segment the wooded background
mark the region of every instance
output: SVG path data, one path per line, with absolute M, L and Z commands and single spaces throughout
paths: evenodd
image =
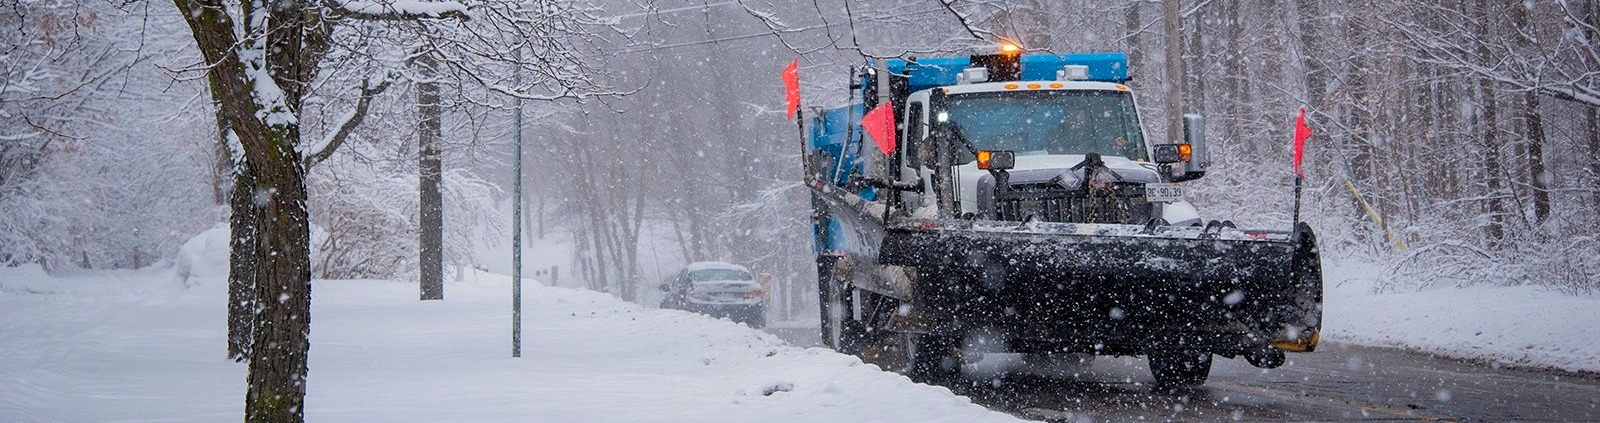
M 1387 268 L 1386 290 L 1475 284 L 1540 285 L 1580 295 L 1600 287 L 1596 226 L 1600 228 L 1600 83 L 1600 3 L 1592 0 L 1436 1 L 1192 0 L 1180 2 L 1181 40 L 1165 39 L 1161 2 L 909 0 L 860 2 L 704 1 L 529 2 L 583 10 L 568 30 L 586 35 L 566 69 L 609 95 L 530 102 L 525 111 L 527 236 L 570 240 L 576 253 L 562 272 L 589 286 L 639 300 L 668 271 L 659 263 L 726 259 L 802 287 L 812 279 L 806 194 L 800 183 L 798 131 L 782 114 L 781 66 L 799 56 L 805 107 L 835 107 L 845 102 L 848 67 L 865 58 L 985 53 L 1005 38 L 1036 52 L 1130 52 L 1133 82 L 1150 136 L 1162 137 L 1168 112 L 1204 113 L 1216 165 L 1206 178 L 1187 185 L 1204 217 L 1259 227 L 1289 226 L 1291 131 L 1296 109 L 1306 106 L 1316 135 L 1308 144 L 1305 217 L 1323 235 L 1326 260 L 1374 262 Z M 227 155 L 193 41 L 171 3 L 134 1 L 57 2 L 18 0 L 0 8 L 0 138 L 0 264 L 40 264 L 53 271 L 141 267 L 169 259 L 183 240 L 226 219 L 230 182 Z M 314 238 L 313 276 L 329 278 L 419 278 L 419 90 L 431 83 L 439 91 L 443 253 L 447 265 L 479 266 L 478 250 L 507 247 L 511 100 L 502 89 L 513 68 L 471 53 L 470 33 L 427 33 L 428 25 L 370 23 L 342 29 L 299 114 L 306 141 L 335 132 L 370 84 L 391 79 L 347 142 L 307 173 Z M 1186 77 L 1171 82 L 1161 73 L 1169 41 L 1179 44 Z M 440 69 L 430 77 L 413 64 L 421 46 L 436 47 Z M 1183 85 L 1183 104 L 1165 104 L 1169 84 Z M 468 2 L 478 12 L 502 2 Z

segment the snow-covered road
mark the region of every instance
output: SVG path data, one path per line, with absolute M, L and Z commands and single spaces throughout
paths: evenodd
M 1326 342 L 1316 353 L 1291 355 L 1289 364 L 1276 370 L 1259 370 L 1239 359 L 1216 359 L 1209 382 L 1195 390 L 1172 393 L 1153 389 L 1145 361 L 1139 357 L 1099 357 L 1094 364 L 1074 369 L 1078 374 L 1041 375 L 1024 371 L 996 374 L 952 384 L 954 390 L 990 408 L 1033 419 L 1072 422 L 1145 421 L 1230 422 L 1375 421 L 1600 421 L 1600 378 L 1561 372 L 1508 368 L 1398 350 Z M 820 343 L 817 328 L 768 328 L 770 332 L 800 345 Z

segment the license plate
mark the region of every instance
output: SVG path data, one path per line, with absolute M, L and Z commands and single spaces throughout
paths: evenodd
M 1162 202 L 1169 203 L 1182 201 L 1184 193 L 1183 187 L 1181 185 L 1166 183 L 1150 183 L 1145 186 L 1147 202 Z

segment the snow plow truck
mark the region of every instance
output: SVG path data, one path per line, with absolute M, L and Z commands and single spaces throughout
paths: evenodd
M 810 189 L 823 338 L 827 346 L 925 381 L 959 377 L 962 365 L 978 359 L 976 350 L 1046 356 L 1146 356 L 1157 386 L 1196 386 L 1207 380 L 1213 355 L 1244 358 L 1255 367 L 1272 368 L 1285 363 L 1285 352 L 1312 352 L 1319 343 L 1323 278 L 1315 234 L 1304 222 L 1280 229 L 1240 229 L 1229 221 L 1205 220 L 1185 198 L 1185 182 L 1203 177 L 1210 163 L 1200 115 L 1183 115 L 1183 139 L 1152 144 L 1141 126 L 1124 53 L 1025 54 L 1008 44 L 997 54 L 872 60 L 850 70 L 850 105 L 814 110 L 801 120 L 805 143 L 805 182 Z M 863 116 L 883 105 L 892 110 L 893 143 L 864 135 Z

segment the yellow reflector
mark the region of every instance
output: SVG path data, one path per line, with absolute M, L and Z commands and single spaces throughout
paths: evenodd
M 1124 85 L 1119 84 L 1115 86 L 1116 89 L 1121 90 L 1127 90 L 1127 87 Z
M 1301 339 L 1291 340 L 1284 340 L 1273 342 L 1272 346 L 1277 349 L 1289 352 L 1312 352 L 1320 341 L 1320 333 L 1314 333 L 1309 338 L 1302 336 Z
M 1026 86 L 1030 89 L 1038 89 L 1042 86 L 1041 85 L 1037 83 L 1031 83 Z
M 976 159 L 977 163 L 977 167 L 981 170 L 988 170 L 990 167 L 990 162 L 992 153 L 987 150 L 982 150 L 977 153 Z
M 1019 85 L 1015 84 L 1007 84 L 1003 86 L 1005 87 L 1003 88 L 1010 90 L 1019 88 Z
M 1064 84 L 1060 83 L 1053 83 L 1049 84 L 1050 88 L 1054 88 L 1058 89 L 1064 87 Z

